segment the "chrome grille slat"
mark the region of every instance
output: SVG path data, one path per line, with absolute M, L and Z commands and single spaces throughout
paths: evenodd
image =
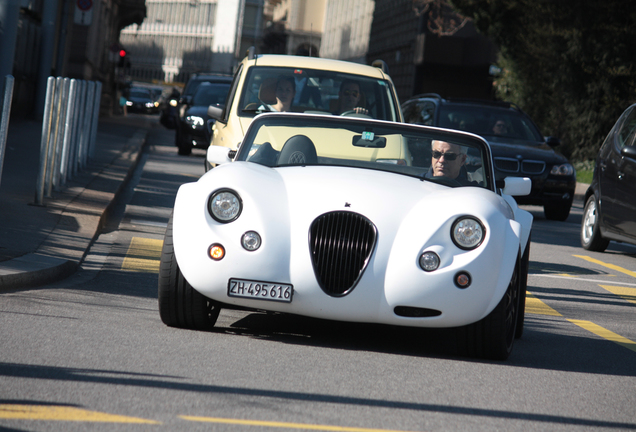
M 352 290 L 362 275 L 374 248 L 377 234 L 375 226 L 365 217 L 356 213 L 343 211 L 337 211 L 324 214 L 315 219 L 310 228 L 310 249 L 314 271 L 321 288 L 328 294 L 334 296 L 343 296 Z

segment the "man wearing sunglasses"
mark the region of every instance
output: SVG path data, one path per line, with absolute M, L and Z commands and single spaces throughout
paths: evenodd
M 433 140 L 431 146 L 432 153 L 431 164 L 431 168 L 425 177 L 438 177 L 442 176 L 448 178 L 453 179 L 465 184 L 471 183 L 467 176 L 466 168 L 462 169 L 465 163 L 467 156 L 465 147 L 443 141 Z
M 341 84 L 339 92 L 338 105 L 336 111 L 332 113 L 336 115 L 341 115 L 344 113 L 356 113 L 368 115 L 368 110 L 362 106 L 362 96 L 358 82 L 351 80 L 344 80 Z

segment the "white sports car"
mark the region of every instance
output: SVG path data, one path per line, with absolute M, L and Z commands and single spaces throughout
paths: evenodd
M 514 339 L 522 334 L 532 215 L 517 206 L 512 196 L 530 193 L 530 179 L 509 177 L 504 184 L 495 184 L 490 147 L 482 137 L 462 132 L 361 118 L 269 112 L 255 117 L 237 151 L 217 146 L 208 152 L 208 161 L 216 166 L 196 182 L 182 185 L 177 193 L 174 211 L 166 233 L 162 255 L 158 294 L 161 319 L 169 326 L 203 329 L 213 326 L 222 308 L 247 308 L 288 313 L 333 320 L 420 327 L 454 327 L 466 355 L 505 360 L 512 350 Z

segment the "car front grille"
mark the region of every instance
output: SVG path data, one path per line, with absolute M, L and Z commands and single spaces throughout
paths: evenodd
M 322 215 L 315 219 L 310 228 L 310 249 L 314 271 L 317 279 L 323 291 L 329 295 L 336 297 L 345 295 L 351 292 L 364 272 L 376 242 L 377 232 L 375 225 L 365 217 L 356 213 L 344 211 L 334 211 Z
M 494 158 L 495 168 L 502 172 L 515 173 L 521 172 L 522 174 L 538 175 L 544 172 L 546 165 L 544 161 L 526 160 L 521 161 L 511 158 L 497 157 Z

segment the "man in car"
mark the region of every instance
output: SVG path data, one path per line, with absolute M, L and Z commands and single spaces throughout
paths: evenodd
M 338 105 L 333 114 L 340 115 L 346 112 L 353 112 L 363 114 L 368 114 L 368 110 L 363 106 L 362 95 L 359 83 L 353 80 L 347 79 L 342 82 L 340 88 L 339 92 Z
M 426 178 L 443 177 L 449 179 L 454 180 L 462 185 L 478 185 L 481 181 L 481 174 L 475 173 L 469 174 L 465 166 L 467 155 L 467 151 L 466 147 L 443 141 L 433 140 L 431 144 L 432 157 L 431 158 L 431 167 L 425 176 Z

